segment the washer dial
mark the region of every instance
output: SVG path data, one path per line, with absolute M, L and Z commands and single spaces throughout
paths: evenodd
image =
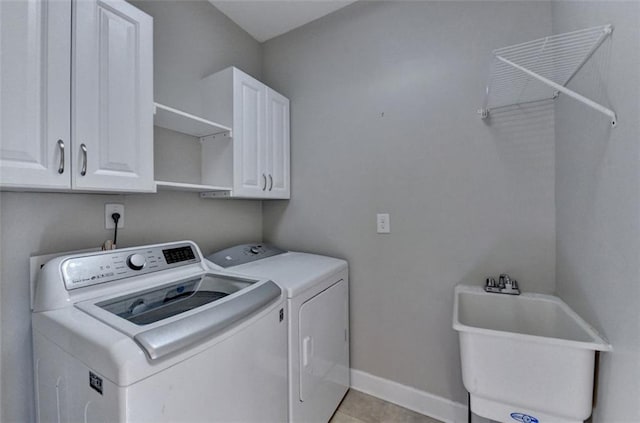
M 146 263 L 146 259 L 143 255 L 139 254 L 131 254 L 127 259 L 127 266 L 133 270 L 140 270 L 145 267 Z

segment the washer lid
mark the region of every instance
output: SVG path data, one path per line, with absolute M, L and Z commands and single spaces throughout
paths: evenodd
M 267 306 L 282 295 L 282 289 L 270 280 L 251 280 L 230 275 L 206 273 L 197 276 L 174 282 L 170 285 L 158 286 L 139 292 L 130 293 L 117 298 L 105 298 L 93 299 L 75 304 L 77 308 L 117 330 L 131 337 L 152 360 L 186 349 L 197 343 L 207 340 Z
M 273 280 L 286 292 L 288 298 L 294 297 L 334 274 L 347 268 L 347 261 L 340 259 L 312 254 L 296 252 L 289 252 L 245 264 L 228 268 L 228 270 L 250 276 L 266 278 Z

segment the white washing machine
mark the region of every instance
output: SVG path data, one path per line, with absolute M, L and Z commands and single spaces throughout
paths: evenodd
M 285 297 L 280 287 L 267 279 L 234 276 L 227 272 L 211 271 L 194 242 L 181 242 L 59 257 L 49 261 L 40 272 L 35 288 L 32 319 L 37 413 L 38 422 L 282 422 L 287 420 L 287 324 L 284 320 Z
M 248 244 L 232 247 L 210 255 L 207 259 L 219 266 L 240 274 L 271 279 L 286 292 L 288 309 L 289 403 L 289 423 L 328 422 L 350 386 L 349 345 L 348 266 L 345 260 L 318 255 L 296 252 L 288 252 L 266 244 Z

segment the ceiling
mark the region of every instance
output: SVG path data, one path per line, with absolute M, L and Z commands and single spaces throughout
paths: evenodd
M 354 0 L 243 0 L 209 0 L 209 2 L 246 31 L 258 41 L 263 42 L 310 22 L 344 7 L 354 2 Z

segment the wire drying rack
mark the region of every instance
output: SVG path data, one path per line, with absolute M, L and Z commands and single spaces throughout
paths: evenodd
M 483 119 L 487 118 L 493 109 L 557 98 L 561 92 L 608 116 L 612 126 L 616 126 L 617 121 L 615 112 L 608 108 L 566 87 L 578 72 L 588 61 L 614 29 L 610 24 L 551 36 L 494 50 L 490 79 L 486 89 L 483 107 L 477 111 Z

